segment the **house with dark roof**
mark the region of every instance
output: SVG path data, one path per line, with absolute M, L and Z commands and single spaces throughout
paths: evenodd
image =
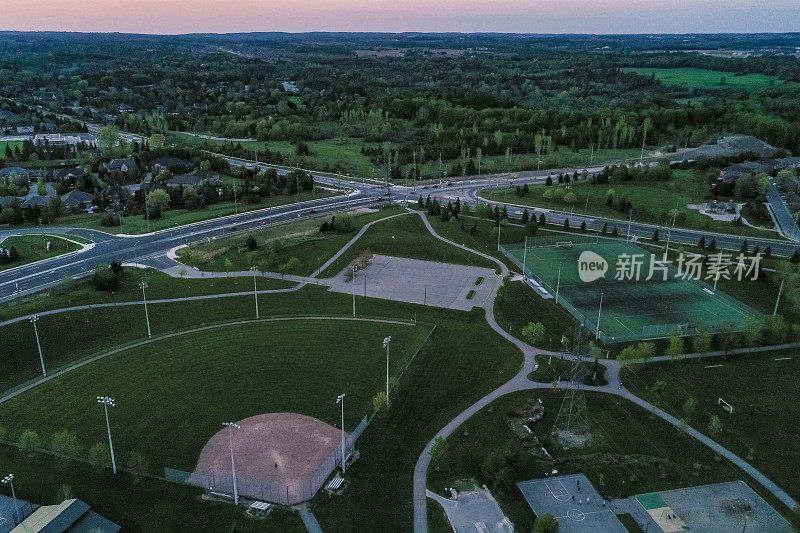
M 103 197 L 111 204 L 115 206 L 120 206 L 128 200 L 131 196 L 131 194 L 125 187 L 114 185 L 105 188 L 102 192 Z
M 31 208 L 38 207 L 43 209 L 47 207 L 49 203 L 49 197 L 42 196 L 38 195 L 33 195 L 26 198 L 21 205 L 22 208 Z
M 41 506 L 10 532 L 13 533 L 30 533 L 34 532 L 45 533 L 117 533 L 121 527 L 93 511 L 88 504 L 78 499 L 68 499 L 57 505 Z
M 175 176 L 166 182 L 167 186 L 172 187 L 187 186 L 195 188 L 206 183 L 218 183 L 220 180 L 220 175 L 216 172 L 208 170 L 194 170 L 185 174 Z
M 29 177 L 30 173 L 28 170 L 21 167 L 15 166 L 10 167 L 6 167 L 0 170 L 0 178 L 9 179 L 13 179 L 17 177 Z
M 82 211 L 90 209 L 94 200 L 94 196 L 90 193 L 74 189 L 60 197 L 65 207 L 75 210 Z
M 138 167 L 133 159 L 129 158 L 117 158 L 105 163 L 101 163 L 100 167 L 110 174 L 119 176 L 123 175 L 128 176 L 132 175 L 138 172 Z
M 173 173 L 184 172 L 192 167 L 192 163 L 183 159 L 167 156 L 155 158 L 151 161 L 154 175 L 164 170 L 168 170 Z
M 57 168 L 53 172 L 53 178 L 57 180 L 67 180 L 74 181 L 88 175 L 81 167 L 75 166 L 66 166 Z

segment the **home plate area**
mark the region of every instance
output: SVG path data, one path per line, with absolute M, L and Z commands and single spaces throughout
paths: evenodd
M 214 435 L 203 448 L 196 467 L 186 483 L 206 487 L 211 493 L 229 496 L 233 493 L 233 478 L 231 468 L 231 439 L 235 458 L 236 481 L 239 497 L 292 505 L 311 499 L 337 466 L 341 465 L 341 431 L 313 417 L 295 413 L 271 413 L 253 416 L 237 422 L 240 428 L 224 428 Z M 353 442 L 352 435 L 345 433 L 346 449 L 351 449 Z
M 551 514 L 558 520 L 560 533 L 628 533 L 626 529 L 583 474 L 578 474 L 519 482 L 516 484 L 536 516 Z

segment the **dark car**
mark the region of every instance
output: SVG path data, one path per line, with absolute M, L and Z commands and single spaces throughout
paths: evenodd
M 317 212 L 317 210 L 312 208 L 312 209 L 309 210 L 309 214 L 316 214 Z
M 236 231 L 238 229 L 236 225 L 233 225 L 229 227 L 228 230 L 232 232 L 232 231 Z

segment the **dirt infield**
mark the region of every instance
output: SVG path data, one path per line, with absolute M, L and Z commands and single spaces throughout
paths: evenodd
M 295 413 L 271 413 L 253 416 L 237 422 L 241 429 L 233 428 L 233 447 L 235 458 L 237 479 L 240 483 L 240 494 L 249 484 L 270 489 L 284 487 L 307 487 L 313 494 L 341 461 L 340 453 L 341 431 L 313 417 Z M 225 478 L 231 471 L 229 437 L 228 428 L 223 428 L 211 438 L 202 450 L 194 474 L 214 479 Z M 351 434 L 345 433 L 346 445 L 350 446 L 352 442 Z M 258 490 L 251 497 L 259 497 Z

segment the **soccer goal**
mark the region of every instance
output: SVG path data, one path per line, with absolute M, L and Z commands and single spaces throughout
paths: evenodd
M 722 405 L 722 408 L 730 414 L 732 414 L 734 410 L 733 406 L 722 398 L 718 398 L 718 405 Z
M 558 248 L 569 248 L 573 247 L 573 241 L 557 241 L 555 245 Z

